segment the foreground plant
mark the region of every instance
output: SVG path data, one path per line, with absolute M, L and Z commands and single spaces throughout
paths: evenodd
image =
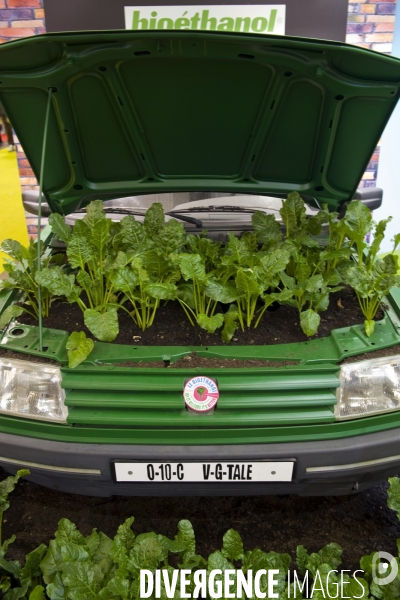
M 17 536 L 13 535 L 7 540 L 2 543 L 1 534 L 1 526 L 3 522 L 3 514 L 9 507 L 8 495 L 13 491 L 20 478 L 30 474 L 29 470 L 18 470 L 16 476 L 9 476 L 0 483 L 0 589 L 5 600 L 16 600 L 20 599 L 39 600 L 45 600 L 44 588 L 41 584 L 43 580 L 39 566 L 47 548 L 43 543 L 32 552 L 27 554 L 24 567 L 22 567 L 18 561 L 12 560 L 7 560 L 5 557 L 10 546 L 15 540 Z M 16 587 L 13 585 L 18 582 Z
M 196 552 L 195 533 L 189 520 L 182 520 L 178 523 L 176 535 L 172 538 L 153 532 L 136 535 L 132 529 L 134 518 L 130 516 L 118 529 L 113 539 L 95 529 L 87 536 L 82 535 L 73 523 L 66 519 L 61 519 L 54 537 L 47 546 L 43 544 L 27 555 L 24 568 L 16 561 L 6 560 L 5 556 L 10 544 L 16 539 L 14 535 L 0 546 L 0 589 L 5 600 L 137 600 L 142 597 L 161 598 L 201 597 L 206 598 L 229 597 L 238 598 L 277 597 L 281 600 L 292 598 L 312 598 L 318 600 L 333 598 L 373 600 L 397 600 L 400 596 L 400 575 L 397 568 L 399 557 L 393 557 L 389 567 L 382 563 L 378 551 L 360 558 L 360 569 L 350 576 L 347 570 L 340 570 L 342 550 L 338 543 L 329 543 L 317 552 L 309 553 L 303 545 L 298 546 L 294 560 L 286 553 L 266 552 L 258 548 L 245 550 L 240 534 L 235 529 L 229 529 L 223 537 L 221 549 L 211 552 L 207 559 Z M 0 483 L 0 516 L 9 506 L 7 497 L 20 477 L 30 472 L 23 470 Z M 387 504 L 400 515 L 400 479 L 391 477 Z M 382 582 L 380 576 L 383 572 L 390 580 Z M 400 540 L 396 541 L 400 552 Z
M 134 518 L 130 517 L 120 526 L 114 539 L 94 529 L 89 536 L 84 537 L 68 519 L 61 519 L 54 537 L 47 547 L 42 545 L 27 556 L 27 563 L 23 569 L 16 567 L 14 576 L 19 585 L 8 592 L 4 600 L 18 598 L 64 600 L 88 599 L 99 600 L 136 600 L 142 597 L 161 598 L 202 597 L 225 597 L 228 576 L 230 597 L 237 598 L 245 597 L 316 598 L 338 597 L 338 589 L 345 584 L 346 598 L 370 598 L 368 582 L 360 577 L 352 578 L 345 574 L 337 575 L 336 571 L 341 561 L 341 548 L 336 544 L 328 544 L 318 552 L 309 554 L 303 546 L 298 546 L 294 571 L 290 570 L 291 558 L 289 554 L 272 551 L 265 552 L 257 548 L 246 551 L 239 533 L 231 528 L 224 535 L 221 549 L 211 553 L 207 559 L 196 553 L 196 542 L 192 524 L 186 520 L 179 521 L 174 539 L 152 532 L 136 536 L 131 528 Z M 29 596 L 24 595 L 35 582 L 40 581 Z M 29 559 L 30 579 L 24 579 Z M 187 595 L 182 597 L 182 588 Z

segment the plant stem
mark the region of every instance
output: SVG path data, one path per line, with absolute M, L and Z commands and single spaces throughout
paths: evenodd
M 238 304 L 238 318 L 242 331 L 244 331 L 244 324 L 242 311 L 241 302 L 239 299 Z
M 188 311 L 189 310 L 192 314 L 196 321 L 196 315 L 190 307 L 182 300 L 178 298 L 178 300 L 186 314 L 192 326 L 195 324 L 190 315 Z

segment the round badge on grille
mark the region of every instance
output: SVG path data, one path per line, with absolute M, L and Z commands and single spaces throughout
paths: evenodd
M 184 386 L 183 395 L 186 406 L 192 411 L 199 413 L 204 413 L 212 411 L 215 407 L 218 401 L 219 393 L 217 382 L 209 377 L 201 376 L 196 376 L 186 381 Z

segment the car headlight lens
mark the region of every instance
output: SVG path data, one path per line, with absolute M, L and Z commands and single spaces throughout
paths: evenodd
M 39 363 L 28 362 L 23 360 L 6 359 L 0 358 L 0 413 L 22 417 L 51 421 L 66 422 L 68 410 L 64 404 L 65 393 L 61 386 L 61 376 L 60 367 Z
M 351 419 L 383 413 L 400 410 L 400 355 L 380 358 L 342 365 L 340 376 L 340 386 L 337 390 L 337 404 L 335 408 L 335 416 L 337 420 Z

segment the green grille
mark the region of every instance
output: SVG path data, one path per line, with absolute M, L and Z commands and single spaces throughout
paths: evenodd
M 69 408 L 69 423 L 75 425 L 115 426 L 137 428 L 166 428 L 199 429 L 233 427 L 255 427 L 278 425 L 329 423 L 334 421 L 333 408 L 336 403 L 335 390 L 339 385 L 337 366 L 314 365 L 267 368 L 210 370 L 117 368 L 103 369 L 87 367 L 74 370 L 63 369 L 63 386 L 66 390 L 66 403 Z M 195 375 L 206 375 L 217 380 L 220 392 L 217 410 L 211 415 L 194 415 L 185 410 L 182 394 L 185 380 Z

